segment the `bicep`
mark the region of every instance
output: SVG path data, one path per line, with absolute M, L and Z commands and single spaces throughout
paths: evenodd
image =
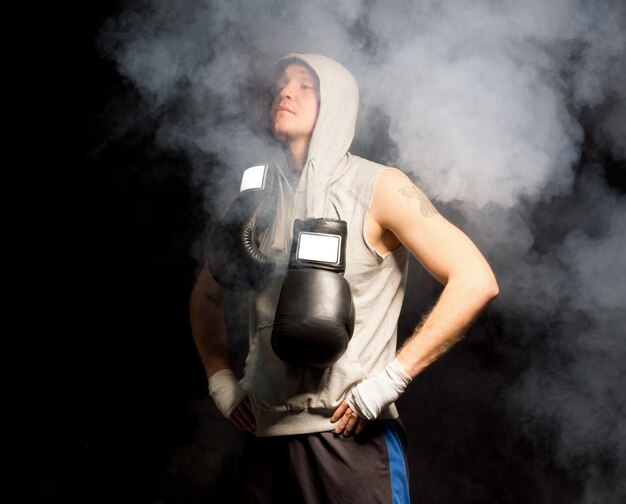
M 382 227 L 392 232 L 425 268 L 434 277 L 443 284 L 447 283 L 451 276 L 488 267 L 483 256 L 467 235 L 441 215 L 423 192 L 411 182 L 409 178 L 398 170 L 388 170 L 383 173 L 375 190 L 373 208 L 374 217 Z

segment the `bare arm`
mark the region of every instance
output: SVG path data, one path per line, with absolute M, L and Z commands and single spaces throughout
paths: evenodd
M 498 286 L 491 268 L 481 253 L 468 236 L 438 213 L 423 193 L 399 170 L 387 170 L 382 175 L 376 187 L 371 212 L 374 221 L 384 230 L 389 230 L 415 257 L 431 274 L 445 286 L 437 302 L 408 339 L 397 354 L 398 361 L 412 378 L 437 359 L 459 340 L 481 312 L 498 293 Z
M 381 408 L 398 396 L 392 389 L 398 385 L 403 389 L 413 378 L 447 351 L 459 340 L 484 308 L 498 293 L 498 286 L 494 275 L 486 260 L 467 235 L 440 215 L 422 191 L 418 188 L 400 170 L 390 169 L 382 173 L 375 189 L 372 205 L 365 227 L 365 232 L 369 242 L 380 252 L 387 252 L 403 244 L 413 255 L 444 287 L 440 297 L 396 355 L 396 361 L 380 376 L 359 385 L 365 395 L 376 396 L 373 408 Z M 358 435 L 364 428 L 367 420 L 357 415 L 346 400 L 333 413 L 331 421 L 340 421 L 334 431 L 348 437 L 354 429 Z M 355 398 L 363 398 L 360 392 L 353 391 L 353 408 L 361 407 Z
M 189 301 L 189 309 L 191 328 L 194 342 L 206 374 L 210 391 L 213 377 L 213 384 L 223 382 L 228 386 L 214 386 L 212 396 L 216 403 L 220 402 L 218 394 L 228 402 L 238 392 L 231 389 L 239 384 L 217 379 L 216 373 L 231 369 L 228 355 L 227 332 L 224 316 L 224 306 L 227 290 L 220 286 L 213 278 L 206 263 L 200 273 L 192 290 Z M 238 428 L 242 430 L 253 431 L 255 427 L 255 421 L 250 406 L 249 400 L 246 396 L 229 416 L 229 420 Z
M 189 301 L 189 312 L 193 338 L 208 380 L 217 371 L 230 368 L 230 364 L 228 356 L 226 326 L 224 316 L 224 304 L 227 291 L 216 282 L 210 273 L 205 263 L 192 290 Z

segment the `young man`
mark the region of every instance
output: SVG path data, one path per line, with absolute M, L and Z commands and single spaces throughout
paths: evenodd
M 486 305 L 499 293 L 491 268 L 469 237 L 439 214 L 425 195 L 400 170 L 368 161 L 348 153 L 354 135 L 359 97 L 356 82 L 347 69 L 328 57 L 312 54 L 290 54 L 281 59 L 274 68 L 276 78 L 270 114 L 271 131 L 285 153 L 272 160 L 278 172 L 279 204 L 266 238 L 260 242 L 261 252 L 276 259 L 279 274 L 274 276 L 266 287 L 254 293 L 249 348 L 243 380 L 237 381 L 229 367 L 223 309 L 226 290 L 217 283 L 205 264 L 190 297 L 190 314 L 194 339 L 209 381 L 209 391 L 219 409 L 235 426 L 247 432 L 244 456 L 245 482 L 250 502 L 409 502 L 404 435 L 394 403 L 418 374 L 456 343 Z M 350 286 L 355 309 L 354 332 L 344 354 L 326 370 L 289 365 L 275 355 L 271 343 L 272 328 L 291 245 L 293 221 L 297 218 L 340 219 L 348 223 L 345 276 Z M 401 349 L 397 349 L 397 327 L 406 281 L 409 252 L 445 287 L 439 299 Z

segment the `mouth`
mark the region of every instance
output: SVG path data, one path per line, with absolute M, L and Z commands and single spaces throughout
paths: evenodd
M 293 110 L 287 106 L 285 105 L 279 105 L 276 110 L 276 113 L 283 112 L 287 112 L 291 114 L 294 114 Z

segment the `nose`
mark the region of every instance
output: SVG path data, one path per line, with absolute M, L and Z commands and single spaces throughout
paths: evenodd
M 290 99 L 293 98 L 294 94 L 294 85 L 293 81 L 286 83 L 279 92 L 278 95 L 282 100 L 282 98 L 286 98 Z

